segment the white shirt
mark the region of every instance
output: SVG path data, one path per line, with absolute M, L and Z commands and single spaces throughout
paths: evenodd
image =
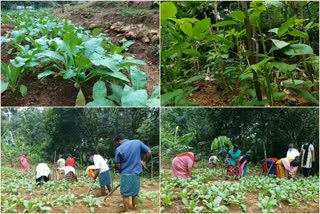
M 61 158 L 57 160 L 57 164 L 58 168 L 62 168 L 65 167 L 65 163 L 66 161 L 62 158 Z
M 47 178 L 50 172 L 50 170 L 47 164 L 45 163 L 40 163 L 37 165 L 36 172 L 36 178 L 40 178 L 42 176 L 46 176 Z
M 209 159 L 209 163 L 213 164 L 217 164 L 218 159 L 217 156 L 211 156 Z
M 65 175 L 70 172 L 73 172 L 75 175 L 75 169 L 71 166 L 67 166 L 63 168 L 64 172 Z
M 289 149 L 287 153 L 287 157 L 293 159 L 294 159 L 298 156 L 300 155 L 300 154 L 297 149 L 293 148 L 291 149 Z
M 104 172 L 109 170 L 109 168 L 106 162 L 101 155 L 95 155 L 93 156 L 93 160 L 95 167 L 95 168 L 100 170 L 100 173 Z

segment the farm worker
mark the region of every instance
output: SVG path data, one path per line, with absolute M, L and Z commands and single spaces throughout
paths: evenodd
M 217 156 L 213 156 L 215 155 L 211 156 L 210 155 L 209 162 L 210 167 L 216 167 L 218 163 L 219 159 L 218 160 Z
M 244 177 L 247 175 L 247 164 L 250 160 L 251 162 L 251 155 L 247 154 L 245 154 L 241 156 L 238 161 L 239 169 L 239 176 Z
M 143 171 L 142 167 L 145 167 L 145 163 L 151 156 L 151 152 L 150 148 L 141 141 L 137 139 L 135 140 L 130 140 L 123 134 L 121 133 L 116 136 L 115 141 L 119 145 L 116 150 L 115 155 L 115 160 L 116 166 L 120 171 L 121 176 L 120 183 L 120 191 L 123 198 L 123 204 L 124 212 L 127 212 L 129 208 L 129 198 L 132 197 L 132 205 L 133 209 L 136 209 L 138 202 L 138 196 L 140 189 L 140 175 Z M 144 154 L 143 160 L 141 160 L 141 154 Z
M 26 155 L 28 154 L 23 154 L 19 159 L 20 168 L 22 172 L 28 172 L 30 169 L 29 164 L 30 166 L 30 160 L 28 156 Z
M 229 150 L 226 158 L 227 168 L 227 174 L 228 176 L 235 175 L 235 176 L 239 175 L 239 172 L 237 164 L 237 160 L 240 158 L 241 154 L 241 150 L 239 149 L 237 144 L 235 144 L 234 143 L 232 151 L 231 149 Z
M 75 167 L 75 160 L 76 159 L 72 158 L 71 154 L 69 154 L 67 160 L 66 161 L 66 165 L 69 166 Z
M 279 160 L 276 158 L 269 158 L 265 160 L 263 166 L 263 173 L 267 174 L 269 176 L 274 177 L 276 176 L 280 178 L 282 176 L 278 173 L 280 173 L 280 169 L 278 165 L 275 163 Z
M 180 154 L 175 157 L 172 162 L 172 171 L 173 177 L 175 177 L 185 179 L 190 179 L 192 175 L 192 170 L 195 162 L 199 161 L 201 159 L 201 155 L 200 154 L 196 155 L 192 152 L 187 152 Z
M 43 179 L 45 182 L 49 181 L 49 178 L 50 170 L 47 164 L 43 162 L 41 162 L 37 165 L 36 170 L 36 179 L 37 185 L 41 184 Z
M 64 174 L 64 170 L 65 164 L 66 163 L 65 159 L 63 159 L 62 155 L 59 155 L 59 159 L 57 161 L 57 166 L 58 176 L 58 180 L 64 179 L 63 178 Z
M 315 160 L 315 155 L 314 146 L 310 143 L 305 142 L 302 146 L 301 149 L 301 165 L 303 172 L 304 177 L 309 177 L 311 172 L 312 164 Z
M 297 160 L 292 158 L 286 157 L 281 159 L 276 162 L 277 166 L 278 168 L 279 166 L 279 173 L 277 170 L 277 176 L 280 178 L 290 176 L 290 177 L 294 177 L 295 175 L 295 169 L 298 165 L 298 161 Z
M 63 168 L 64 172 L 64 179 L 68 182 L 74 183 L 72 182 L 77 181 L 77 177 L 75 172 L 75 168 L 71 166 L 67 166 Z
M 111 192 L 111 179 L 110 175 L 109 168 L 103 157 L 101 155 L 95 154 L 93 154 L 93 153 L 89 155 L 89 161 L 94 164 L 95 168 L 95 174 L 93 179 L 96 180 L 99 175 L 99 180 L 101 191 L 101 196 L 105 196 L 107 195 L 106 190 L 106 186 L 109 192 Z
M 291 159 L 295 159 L 297 162 L 299 159 L 300 154 L 298 150 L 293 147 L 295 146 L 291 143 L 292 144 L 289 144 L 288 148 L 289 148 L 287 152 L 287 156 L 285 156 Z M 293 177 L 295 177 L 296 173 L 298 169 L 298 165 L 293 169 L 292 176 Z

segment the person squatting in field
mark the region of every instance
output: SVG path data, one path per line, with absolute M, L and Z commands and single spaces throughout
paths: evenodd
M 120 192 L 123 198 L 123 211 L 127 212 L 129 208 L 129 198 L 132 197 L 132 208 L 136 210 L 138 203 L 138 197 L 140 189 L 140 175 L 143 171 L 142 167 L 145 167 L 145 163 L 151 156 L 151 151 L 149 147 L 145 145 L 142 141 L 138 140 L 128 140 L 128 137 L 121 133 L 116 136 L 115 141 L 119 145 L 116 150 L 115 155 L 115 162 L 117 167 L 120 171 L 121 176 L 120 181 Z M 143 160 L 141 160 L 141 154 L 145 154 Z
M 64 174 L 64 179 L 68 182 L 72 183 L 76 181 L 78 181 L 77 178 L 75 171 L 75 168 L 71 166 L 67 166 L 63 168 Z
M 209 167 L 212 168 L 216 167 L 218 164 L 219 159 L 217 158 L 218 157 L 213 155 L 209 157 Z
M 42 183 L 42 179 L 45 182 L 49 181 L 49 178 L 50 170 L 47 164 L 43 162 L 41 162 L 37 165 L 36 170 L 36 181 L 37 185 L 43 184 Z
M 62 155 L 59 155 L 59 160 L 58 158 L 56 165 L 57 163 L 57 170 L 58 174 L 57 172 L 58 176 L 57 175 L 58 179 L 59 180 L 63 179 L 64 175 L 64 170 L 63 170 L 65 166 L 66 161 L 65 160 Z
M 21 171 L 24 172 L 29 172 L 30 170 L 30 160 L 28 156 L 26 155 L 28 154 L 23 154 L 19 159 L 19 163 Z
M 99 182 L 101 190 L 101 196 L 105 196 L 107 195 L 106 190 L 106 186 L 109 192 L 111 192 L 111 180 L 109 168 L 106 162 L 102 156 L 97 154 L 91 153 L 88 154 L 89 160 L 89 162 L 93 163 L 95 167 L 95 173 L 93 179 L 96 180 L 99 175 Z
M 172 162 L 172 173 L 173 177 L 186 179 L 190 179 L 192 176 L 192 170 L 194 166 L 195 162 L 202 160 L 201 159 L 201 155 L 199 154 L 195 155 L 194 153 L 190 152 L 186 152 L 181 154 L 180 154 L 175 157 Z

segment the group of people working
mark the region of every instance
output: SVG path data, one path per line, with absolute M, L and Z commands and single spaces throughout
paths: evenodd
M 296 177 L 297 169 L 298 171 L 299 160 L 301 160 L 301 165 L 304 177 L 310 176 L 312 164 L 315 160 L 314 146 L 310 143 L 304 143 L 301 148 L 301 152 L 294 148 L 293 144 L 289 144 L 289 146 L 286 157 L 281 159 L 271 158 L 266 159 L 263 166 L 263 172 L 271 176 L 276 176 L 280 178 L 285 177 Z M 245 177 L 247 174 L 247 165 L 251 160 L 251 154 L 242 154 L 242 152 L 239 148 L 237 144 L 233 144 L 233 149 L 225 148 L 227 149 L 222 149 L 219 153 L 223 161 L 223 165 L 226 169 L 226 176 L 227 180 L 230 176 Z M 176 156 L 172 162 L 172 175 L 177 178 L 190 179 L 192 175 L 192 170 L 194 166 L 195 162 L 199 161 L 201 158 L 200 154 L 195 155 L 194 153 L 190 152 L 186 152 Z M 212 155 L 209 159 L 209 165 L 212 169 L 217 166 L 219 162 L 219 157 Z
M 116 166 L 120 171 L 120 192 L 122 196 L 124 212 L 128 211 L 130 204 L 130 197 L 132 197 L 132 208 L 136 209 L 138 202 L 138 197 L 140 189 L 140 175 L 143 171 L 143 167 L 146 167 L 146 161 L 148 161 L 151 156 L 151 149 L 139 140 L 130 140 L 123 134 L 116 135 L 115 141 L 119 146 L 116 148 L 114 161 Z M 87 168 L 89 169 L 93 169 L 93 175 L 94 183 L 98 177 L 101 191 L 101 196 L 105 196 L 112 191 L 111 186 L 111 182 L 110 169 L 106 160 L 100 155 L 93 152 L 87 154 L 89 162 L 93 164 Z M 61 155 L 56 164 L 56 168 L 61 178 L 63 174 L 65 180 L 71 182 L 77 181 L 77 177 L 75 171 L 75 160 L 70 155 L 65 161 Z M 50 169 L 46 163 L 42 162 L 36 166 L 36 182 L 39 184 L 49 181 Z M 30 160 L 26 153 L 19 158 L 20 167 L 23 172 L 27 172 L 31 169 L 29 168 Z M 144 156 L 142 160 L 141 159 L 142 153 Z
M 297 149 L 295 149 L 293 144 L 289 144 L 287 153 L 285 158 L 278 159 L 276 158 L 268 158 L 264 163 L 263 168 L 263 172 L 270 176 L 275 176 L 279 178 L 285 177 L 289 177 L 296 178 L 299 164 L 301 162 L 300 166 L 301 166 L 304 177 L 308 177 L 311 175 L 311 171 L 313 164 L 315 160 L 315 151 L 314 146 L 310 143 L 305 142 L 301 147 L 300 153 Z

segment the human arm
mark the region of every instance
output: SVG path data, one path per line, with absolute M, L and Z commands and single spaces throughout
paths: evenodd
M 145 167 L 146 160 L 147 161 L 150 159 L 151 155 L 151 150 L 149 150 L 144 156 L 143 160 L 141 162 L 142 166 Z
M 95 171 L 94 180 L 96 180 L 100 173 L 100 169 L 96 169 Z

